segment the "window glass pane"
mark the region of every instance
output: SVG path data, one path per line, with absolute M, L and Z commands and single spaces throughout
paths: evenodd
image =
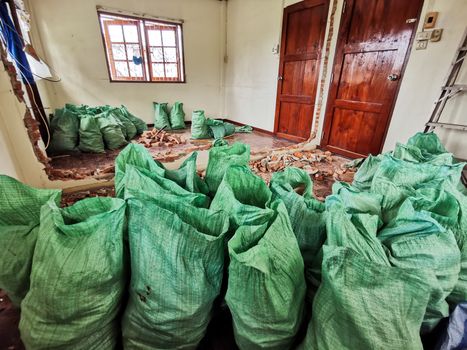
M 130 75 L 133 77 L 137 77 L 142 78 L 143 76 L 142 65 L 136 65 L 132 62 L 129 63 L 130 69 Z
M 148 37 L 150 46 L 162 46 L 161 37 L 161 32 L 158 30 L 148 30 Z
M 178 77 L 177 66 L 176 64 L 166 64 L 165 67 L 166 77 L 169 78 L 176 78 Z
M 110 41 L 115 42 L 121 42 L 125 41 L 123 39 L 122 26 L 118 25 L 109 25 L 108 28 L 110 39 Z
M 128 67 L 127 62 L 115 62 L 115 66 L 116 72 L 117 77 L 129 77 Z
M 175 37 L 175 31 L 173 30 L 164 30 L 162 31 L 163 45 L 166 46 L 176 46 Z
M 127 59 L 125 53 L 125 45 L 123 44 L 112 44 L 112 48 L 113 58 L 119 60 L 119 59 L 123 59 L 125 60 Z
M 174 48 L 165 48 L 164 50 L 164 54 L 165 62 L 177 62 L 176 51 L 176 49 Z
M 162 48 L 151 48 L 151 61 L 154 62 L 163 62 L 163 55 Z
M 157 78 L 164 78 L 164 65 L 162 64 L 152 64 L 153 72 L 153 76 Z
M 131 44 L 127 45 L 127 52 L 128 58 L 129 60 L 133 60 L 134 55 L 135 57 L 139 58 L 141 57 L 141 53 L 140 46 L 137 44 Z
M 125 36 L 125 41 L 128 42 L 139 42 L 137 27 L 134 25 L 124 25 L 123 28 Z

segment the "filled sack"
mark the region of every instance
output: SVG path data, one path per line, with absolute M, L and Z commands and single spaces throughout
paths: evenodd
M 21 305 L 21 318 L 19 327 L 22 341 L 28 349 L 115 349 L 120 335 L 120 326 L 119 315 L 126 284 L 126 277 L 124 239 L 125 203 L 122 199 L 96 197 L 82 200 L 67 208 L 60 209 L 53 200 L 42 207 L 36 248 L 34 252 L 30 289 Z
M 28 186 L 6 175 L 0 175 L 0 245 L 2 252 L 0 256 L 0 289 L 5 290 L 14 305 L 18 307 L 29 289 L 29 284 L 33 255 L 39 229 L 41 207 L 50 200 L 58 204 L 61 198 L 61 191 L 55 190 L 36 189 Z

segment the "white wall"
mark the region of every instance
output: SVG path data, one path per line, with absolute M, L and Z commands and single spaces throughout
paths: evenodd
M 51 107 L 61 107 L 67 102 L 93 105 L 106 104 L 116 105 L 125 104 L 134 113 L 149 123 L 153 122 L 152 101 L 183 102 L 188 119 L 191 119 L 191 111 L 195 109 L 204 109 L 208 115 L 217 117 L 221 111 L 220 90 L 223 50 L 223 24 L 221 20 L 224 3 L 217 0 L 140 0 L 136 1 L 120 0 L 30 0 L 29 5 L 32 14 L 33 28 L 33 38 L 39 36 L 43 44 L 46 61 L 57 71 L 62 80 L 60 83 L 47 83 L 52 90 Z M 105 60 L 105 55 L 96 10 L 96 4 L 108 7 L 159 16 L 183 19 L 186 78 L 186 84 L 148 83 L 110 83 Z
M 397 141 L 404 142 L 415 133 L 424 129 L 424 125 L 428 120 L 434 107 L 434 103 L 441 92 L 440 88 L 448 72 L 449 67 L 461 38 L 467 26 L 467 0 L 426 0 L 422 12 L 421 19 L 424 19 L 426 12 L 439 11 L 439 15 L 436 26 L 444 29 L 441 42 L 429 42 L 427 50 L 418 50 L 412 49 L 403 79 L 384 147 L 384 151 L 393 149 Z M 467 133 L 458 131 L 447 131 L 439 130 L 438 134 L 449 151 L 462 158 L 467 159 Z M 443 121 L 467 124 L 467 93 L 457 97 L 449 103 L 443 115 Z M 461 80 L 467 85 L 467 69 L 464 69 Z M 422 23 L 417 30 L 421 31 Z M 467 61 L 463 66 L 467 68 Z

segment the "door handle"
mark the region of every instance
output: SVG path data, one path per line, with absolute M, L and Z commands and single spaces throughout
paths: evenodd
M 394 73 L 389 75 L 388 74 L 387 79 L 391 81 L 395 81 L 399 79 L 399 75 L 398 74 L 394 74 Z

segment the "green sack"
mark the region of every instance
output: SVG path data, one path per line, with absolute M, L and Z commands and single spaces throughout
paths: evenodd
M 270 221 L 274 214 L 274 211 L 268 207 L 272 196 L 271 192 L 263 180 L 259 177 L 253 174 L 247 166 L 232 165 L 226 173 L 211 204 L 210 208 L 215 211 L 222 210 L 229 214 L 231 226 L 231 231 L 235 231 L 239 226 L 248 225 L 260 225 Z
M 207 194 L 208 191 L 207 186 L 197 173 L 196 163 L 197 153 L 195 152 L 185 160 L 177 170 L 169 170 L 165 168 L 163 164 L 158 161 L 153 159 L 151 155 L 144 146 L 137 144 L 129 144 L 117 157 L 115 161 L 115 185 L 117 198 L 123 198 L 124 194 L 124 178 L 127 165 L 133 165 L 167 178 L 173 181 L 180 186 L 189 191 L 195 193 L 202 193 Z
M 289 215 L 293 231 L 297 239 L 306 268 L 315 258 L 326 239 L 325 205 L 317 200 L 313 196 L 313 185 L 309 176 L 304 170 L 293 167 L 288 167 L 282 172 L 273 173 L 272 179 L 270 183 L 270 188 L 273 195 L 273 199 L 279 198 L 283 201 Z M 294 190 L 299 188 L 304 190 L 301 195 Z
M 235 125 L 231 123 L 227 122 L 224 121 L 223 124 L 225 131 L 225 136 L 229 136 L 237 132 L 237 129 Z
M 106 147 L 111 150 L 118 149 L 127 144 L 122 128 L 124 128 L 120 122 L 111 114 L 109 112 L 105 112 L 96 116 L 100 130 L 102 134 Z
M 232 165 L 238 165 L 247 166 L 250 160 L 250 148 L 248 144 L 236 143 L 231 146 L 218 147 L 212 148 L 209 152 L 209 158 L 206 173 L 205 180 L 209 188 L 210 194 L 215 194 L 228 168 Z
M 138 167 L 138 169 L 145 169 L 152 173 L 158 174 L 163 177 L 165 176 L 165 170 L 161 163 L 153 159 L 153 158 L 143 145 L 131 143 L 123 149 L 115 159 L 115 178 L 114 176 L 116 198 L 124 198 L 124 193 L 125 177 L 127 165 L 132 165 Z
M 79 147 L 80 151 L 84 152 L 97 153 L 105 153 L 105 147 L 102 134 L 100 130 L 98 120 L 92 115 L 81 115 L 80 120 L 79 137 L 80 135 Z
M 124 347 L 130 349 L 195 349 L 205 334 L 211 315 L 213 302 L 219 294 L 223 275 L 224 253 L 224 236 L 228 228 L 228 219 L 225 214 L 191 206 L 185 203 L 182 198 L 170 197 L 160 197 L 149 202 L 132 199 L 128 201 L 129 240 L 132 272 L 129 302 L 122 321 Z
M 166 169 L 165 173 L 165 177 L 175 182 L 182 187 L 187 190 L 194 193 L 199 193 L 208 194 L 209 190 L 207 185 L 203 179 L 201 179 L 197 172 L 197 166 L 196 162 L 198 153 L 194 151 L 181 165 L 178 169 L 174 170 L 170 169 Z
M 112 108 L 110 112 L 124 127 L 124 134 L 127 141 L 131 140 L 137 135 L 137 131 L 136 127 L 131 120 L 127 118 L 119 108 Z
M 207 119 L 205 115 L 204 111 L 200 110 L 196 111 L 193 111 L 192 115 L 191 128 L 191 138 L 194 139 L 203 139 L 212 138 L 209 127 L 207 123 Z
M 370 154 L 363 162 L 360 166 L 357 172 L 355 173 L 352 185 L 357 188 L 361 191 L 371 191 L 371 185 L 375 173 L 379 167 L 384 156 L 382 155 L 374 156 Z
M 124 195 L 125 199 L 136 197 L 137 198 L 149 201 L 161 198 L 167 199 L 169 198 L 176 199 L 190 205 L 197 207 L 208 208 L 210 200 L 206 195 L 199 193 L 192 193 L 184 189 L 173 181 L 165 178 L 157 173 L 149 171 L 143 168 L 127 164 L 124 182 Z
M 133 122 L 132 123 L 135 125 L 137 131 L 137 135 L 142 133 L 148 129 L 147 125 L 144 121 L 139 118 L 138 118 L 128 111 L 128 110 L 123 104 L 120 108 L 120 109 L 123 115 Z
M 274 199 L 281 199 L 284 203 L 290 218 L 292 229 L 297 239 L 301 254 L 304 261 L 305 271 L 305 277 L 307 284 L 307 301 L 311 302 L 314 295 L 319 284 L 319 273 L 315 274 L 315 270 L 319 271 L 321 267 L 321 261 L 320 250 L 326 239 L 326 230 L 325 205 L 314 198 L 311 179 L 307 173 L 299 168 L 288 167 L 282 172 L 275 172 L 270 183 L 270 188 Z M 301 195 L 295 191 L 298 189 L 303 191 Z
M 175 102 L 175 103 L 172 108 L 170 114 L 170 124 L 173 130 L 174 129 L 184 129 L 185 127 L 185 114 L 183 110 L 183 103 L 179 102 Z
M 78 120 L 78 114 L 64 107 L 63 109 L 56 109 L 55 114 L 50 121 L 51 137 L 49 148 L 48 148 L 51 154 L 56 154 L 75 151 L 78 145 L 79 118 Z
M 418 269 L 409 269 L 387 266 L 372 262 L 362 257 L 351 248 L 325 246 L 323 247 L 324 257 L 322 268 L 322 283 L 314 299 L 312 320 L 309 324 L 306 338 L 300 348 L 304 350 L 313 349 L 402 349 L 406 350 L 423 349 L 419 333 L 423 318 L 430 294 L 430 286 L 436 282 L 433 276 Z
M 21 304 L 21 318 L 19 327 L 22 341 L 28 349 L 110 349 L 115 349 L 121 333 L 120 328 L 119 314 L 126 283 L 124 241 L 125 202 L 119 199 L 98 197 L 81 200 L 72 206 L 61 210 L 52 200 L 43 206 L 41 212 L 41 221 L 33 261 L 30 290 Z
M 278 200 L 271 203 L 270 208 L 274 214 L 270 221 L 260 225 L 239 227 L 232 239 L 228 243 L 229 253 L 231 261 L 229 267 L 228 287 L 225 299 L 232 314 L 235 339 L 240 349 L 290 349 L 302 320 L 305 291 L 305 283 L 303 271 L 304 267 L 297 241 L 292 230 L 286 209 L 282 201 Z
M 161 130 L 161 129 L 170 130 L 171 126 L 169 121 L 169 117 L 167 107 L 168 103 L 159 103 L 153 102 L 155 116 L 154 123 L 154 128 Z
M 460 268 L 460 252 L 456 240 L 452 231 L 446 229 L 425 210 L 419 211 L 415 210 L 413 200 L 415 203 L 430 200 L 426 198 L 409 198 L 401 206 L 395 219 L 379 232 L 378 239 L 387 247 L 390 254 L 389 258 L 392 265 L 402 268 L 423 268 L 432 270 L 438 280 L 432 286 L 431 296 L 422 327 L 422 332 L 432 331 L 441 319 L 449 316 L 449 307 L 445 300 L 453 290 L 458 280 Z
M 29 288 L 29 280 L 34 249 L 35 248 L 40 219 L 40 208 L 51 199 L 59 204 L 61 196 L 61 191 L 57 190 L 49 190 L 37 189 L 27 186 L 16 180 L 5 175 L 0 175 L 0 245 L 2 253 L 0 255 L 0 289 L 5 290 L 12 302 L 17 306 L 25 296 Z

